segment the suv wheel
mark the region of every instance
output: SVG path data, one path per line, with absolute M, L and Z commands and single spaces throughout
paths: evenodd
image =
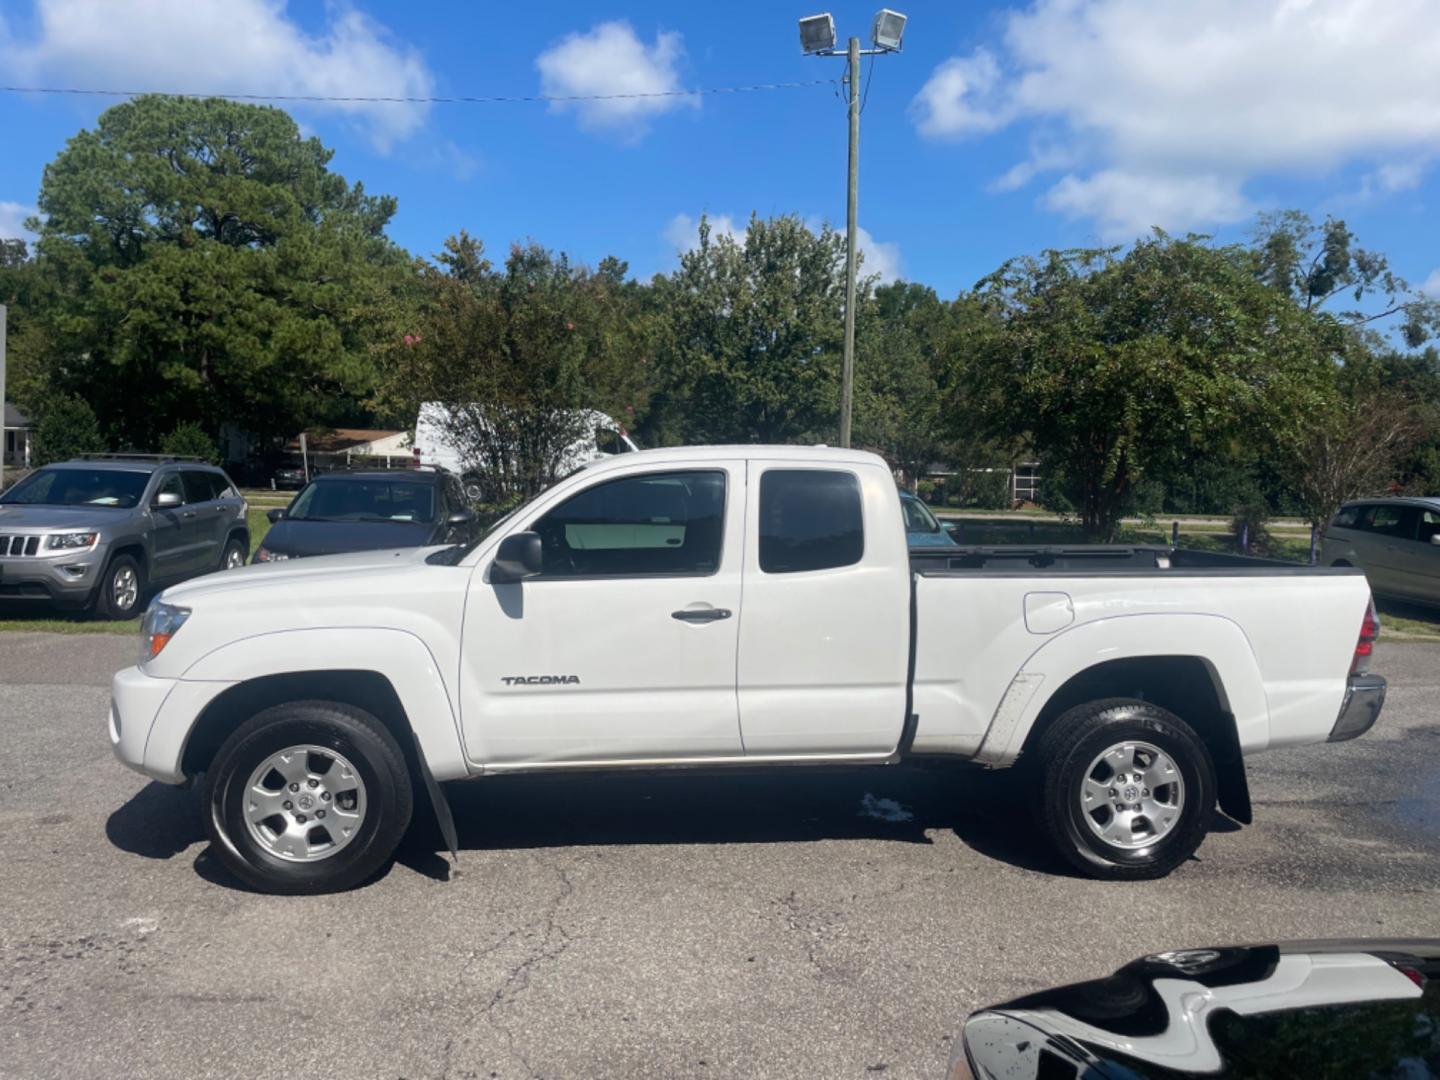
M 1088 876 L 1121 881 L 1163 877 L 1196 851 L 1207 832 L 1217 802 L 1214 769 L 1206 744 L 1181 718 L 1153 704 L 1132 699 L 1107 699 L 1078 706 L 1061 715 L 1041 739 L 1039 821 L 1051 842 L 1066 860 Z
M 409 824 L 413 803 L 410 777 L 402 751 L 389 731 L 375 717 L 353 706 L 324 701 L 301 701 L 265 709 L 236 730 L 219 749 L 206 778 L 207 829 L 214 851 L 225 867 L 252 888 L 268 893 L 297 894 L 339 891 L 363 883 L 387 863 Z
M 237 538 L 231 538 L 226 545 L 222 557 L 220 567 L 221 571 L 239 568 L 245 566 L 247 555 L 247 549 L 245 544 Z
M 128 555 L 116 555 L 107 565 L 102 575 L 96 600 L 96 613 L 102 618 L 120 620 L 132 618 L 140 611 L 145 585 L 143 571 L 135 559 Z

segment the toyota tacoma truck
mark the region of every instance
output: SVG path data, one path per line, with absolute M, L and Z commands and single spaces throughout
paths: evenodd
M 1268 748 L 1355 738 L 1376 721 L 1386 682 L 1366 669 L 1378 626 L 1363 573 L 1159 547 L 1131 546 L 910 548 L 893 474 L 879 456 L 843 449 L 751 446 L 661 449 L 601 460 L 555 484 L 467 545 L 361 553 L 249 567 L 167 588 L 143 619 L 139 664 L 115 675 L 108 732 L 119 759 L 148 776 L 176 785 L 202 778 L 205 821 L 215 854 L 246 884 L 275 893 L 321 892 L 354 886 L 383 868 L 427 794 L 452 851 L 455 833 L 440 783 L 518 772 L 796 763 L 874 765 L 931 757 L 1015 771 L 1040 831 L 1076 869 L 1099 878 L 1136 879 L 1166 875 L 1200 846 L 1217 805 L 1242 824 L 1251 820 L 1244 756 Z

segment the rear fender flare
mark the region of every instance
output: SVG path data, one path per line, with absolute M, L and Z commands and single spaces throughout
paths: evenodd
M 1053 636 L 1025 661 L 997 707 L 976 759 L 983 764 L 1002 766 L 1013 764 L 1047 702 L 1073 677 L 1097 665 L 1123 658 L 1197 656 L 1210 671 L 1222 708 L 1234 716 L 1237 744 L 1244 754 L 1265 748 L 1269 741 L 1269 706 L 1259 666 L 1249 641 L 1237 623 L 1222 616 L 1191 613 L 1156 613 L 1118 616 L 1081 624 Z

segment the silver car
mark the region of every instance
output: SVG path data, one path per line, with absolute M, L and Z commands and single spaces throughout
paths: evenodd
M 1440 498 L 1394 498 L 1361 499 L 1344 505 L 1325 532 L 1321 562 L 1331 566 L 1357 566 L 1364 569 L 1373 593 L 1385 597 L 1430 605 L 1440 605 Z
M 197 575 L 244 565 L 249 549 L 245 501 L 221 469 L 192 460 L 156 455 L 95 455 L 82 459 L 47 465 L 27 475 L 0 497 L 0 607 L 9 610 L 39 602 L 70 610 L 89 609 L 106 618 L 125 619 L 141 613 L 145 592 Z

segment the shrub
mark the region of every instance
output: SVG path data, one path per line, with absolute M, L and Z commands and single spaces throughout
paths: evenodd
M 107 448 L 104 440 L 100 434 L 96 415 L 87 402 L 77 397 L 62 396 L 50 399 L 42 405 L 35 433 L 34 464 L 39 465 L 75 458 L 83 454 L 104 452 Z
M 183 422 L 161 439 L 159 453 L 195 457 L 215 465 L 221 462 L 217 442 L 206 434 L 201 426 L 193 422 Z

